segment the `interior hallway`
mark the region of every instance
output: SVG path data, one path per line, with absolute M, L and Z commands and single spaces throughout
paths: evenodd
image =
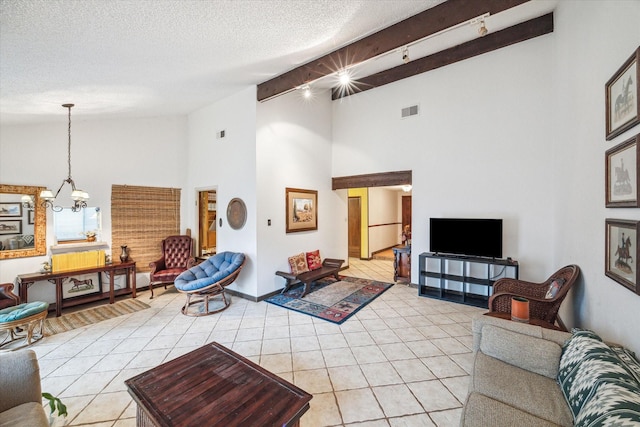
M 472 354 L 471 317 L 484 310 L 448 302 L 419 297 L 415 288 L 404 285 L 396 285 L 340 326 L 263 302 L 256 303 L 235 297 L 227 310 L 215 315 L 198 318 L 184 316 L 179 312 L 185 298 L 171 287 L 166 291 L 160 286 L 156 298 L 149 300 L 149 291 L 140 291 L 138 298 L 150 305 L 149 309 L 46 338 L 33 345 L 40 363 L 43 391 L 60 396 L 68 407 L 68 426 L 135 427 L 135 404 L 126 390 L 124 380 L 212 341 L 217 341 L 313 394 L 311 408 L 301 419 L 301 427 L 336 426 L 457 426 L 467 388 Z M 394 263 L 387 261 L 350 259 L 350 267 L 341 274 L 391 282 Z

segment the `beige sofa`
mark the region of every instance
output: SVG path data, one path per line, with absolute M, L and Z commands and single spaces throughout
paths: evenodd
M 35 352 L 32 350 L 27 349 L 9 352 L 0 352 L 0 427 L 49 427 L 49 420 L 42 403 L 41 387 L 39 367 Z
M 618 345 L 609 345 L 593 332 L 586 330 L 577 330 L 572 334 L 491 317 L 480 315 L 473 319 L 472 327 L 474 338 L 474 361 L 468 394 L 461 419 L 461 426 L 523 427 L 538 426 L 585 426 L 640 425 L 640 362 L 631 351 Z

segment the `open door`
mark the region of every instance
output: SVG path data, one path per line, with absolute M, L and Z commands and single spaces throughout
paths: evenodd
M 216 190 L 208 190 L 206 191 L 200 191 L 198 195 L 199 201 L 198 205 L 199 207 L 199 240 L 198 256 L 206 256 L 215 254 L 217 241 L 216 231 L 217 203 L 217 199 Z
M 348 197 L 348 253 L 349 257 L 354 257 L 361 258 L 361 197 Z

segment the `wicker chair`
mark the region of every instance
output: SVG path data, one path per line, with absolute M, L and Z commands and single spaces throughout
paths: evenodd
M 571 287 L 576 281 L 581 271 L 577 265 L 569 265 L 562 268 L 549 277 L 545 282 L 539 283 L 533 283 L 511 278 L 503 278 L 495 282 L 493 295 L 488 300 L 489 312 L 496 312 L 511 313 L 511 297 L 515 296 L 526 297 L 529 301 L 529 307 L 530 317 L 542 320 L 554 324 L 557 322 L 562 329 L 566 330 L 566 328 L 558 316 L 558 312 L 561 304 Z M 555 295 L 550 298 L 546 298 L 550 285 L 557 279 L 562 279 L 563 282 Z

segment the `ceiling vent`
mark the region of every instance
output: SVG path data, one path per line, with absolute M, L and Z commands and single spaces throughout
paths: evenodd
M 405 118 L 417 115 L 419 114 L 419 106 L 417 105 L 413 105 L 413 106 L 402 108 L 401 113 L 401 118 Z

